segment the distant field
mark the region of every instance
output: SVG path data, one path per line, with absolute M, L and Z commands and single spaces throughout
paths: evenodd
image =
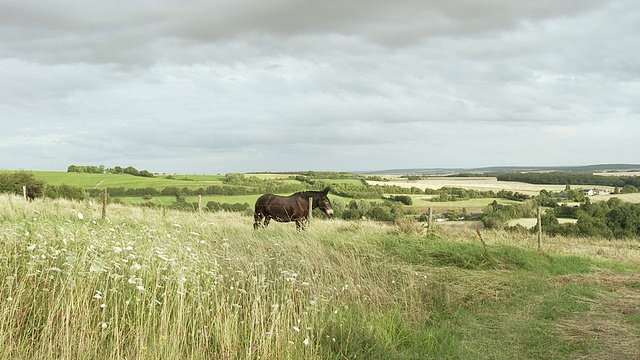
M 139 188 L 151 187 L 160 190 L 169 187 L 196 189 L 210 186 L 223 185 L 224 175 L 172 175 L 173 179 L 162 176 L 151 178 L 140 177 L 124 174 L 96 174 L 43 171 L 32 171 L 35 177 L 55 185 L 66 184 L 90 189 L 94 188 L 103 189 L 108 187 Z M 398 176 L 386 176 L 391 181 L 367 181 L 371 185 L 395 185 L 406 188 L 415 187 L 422 189 L 439 189 L 443 187 L 455 187 L 476 190 L 497 192 L 501 190 L 511 191 L 533 196 L 539 194 L 542 189 L 558 192 L 565 189 L 565 185 L 541 185 L 518 182 L 499 181 L 494 177 L 453 177 L 435 176 L 414 182 Z M 502 204 L 512 202 L 503 199 L 473 199 L 465 201 L 445 202 L 433 202 L 427 201 L 431 196 L 418 195 L 413 196 L 414 208 L 422 209 L 430 207 L 440 210 L 465 208 L 469 211 L 479 211 L 494 200 Z M 213 201 L 229 203 L 254 203 L 258 195 L 238 196 L 208 196 L 203 199 L 203 204 L 209 201 Z M 635 194 L 607 195 L 591 196 L 592 201 L 605 201 L 613 197 L 617 197 L 625 201 L 636 203 L 640 203 L 640 193 Z M 291 178 L 292 174 L 283 174 L 269 173 L 267 174 L 246 174 L 245 177 L 257 177 L 263 179 L 278 179 L 286 183 L 299 183 Z M 328 179 L 318 178 L 317 180 L 337 184 L 361 185 L 361 179 Z M 172 203 L 176 200 L 172 197 L 157 197 L 153 200 L 160 204 Z M 126 203 L 136 203 L 143 202 L 142 198 L 121 198 Z M 579 188 L 593 188 L 614 190 L 610 187 L 584 185 Z M 188 197 L 187 202 L 197 202 L 197 197 Z M 630 173 L 605 173 L 610 175 Z
M 496 198 L 481 198 L 459 201 L 435 202 L 429 201 L 434 195 L 412 195 L 413 203 L 412 208 L 426 209 L 430 207 L 435 211 L 445 211 L 451 209 L 460 210 L 464 208 L 469 212 L 478 212 L 494 201 L 496 201 L 500 204 L 514 204 L 519 203 L 511 200 Z
M 214 195 L 210 196 L 206 195 L 202 197 L 202 206 L 205 206 L 210 201 L 233 204 L 238 203 L 242 204 L 245 203 L 254 204 L 257 199 L 260 195 L 248 195 L 228 196 Z M 154 196 L 152 200 L 155 205 L 168 205 L 176 203 L 176 196 Z M 130 197 L 119 197 L 125 204 L 135 204 L 147 202 L 143 197 Z M 198 203 L 198 196 L 186 196 L 186 203 Z
M 98 174 L 76 173 L 38 171 L 33 171 L 34 177 L 45 180 L 48 183 L 57 185 L 64 184 L 78 186 L 88 189 L 93 188 L 103 189 L 108 187 L 141 188 L 151 187 L 159 189 L 171 186 L 182 188 L 199 188 L 217 184 L 221 184 L 222 176 L 204 175 L 179 175 L 174 179 L 169 179 L 162 177 L 147 178 L 125 174 Z
M 356 185 L 360 186 L 363 185 L 362 181 L 359 179 L 330 179 L 316 178 L 318 179 L 313 179 L 315 180 L 324 182 L 328 183 L 339 184 L 345 184 Z
M 93 188 L 103 189 L 108 187 L 141 188 L 150 187 L 160 189 L 171 186 L 181 188 L 197 189 L 203 187 L 223 184 L 224 175 L 172 175 L 173 178 L 168 178 L 161 176 L 150 178 L 129 175 L 127 174 L 97 174 L 42 171 L 33 171 L 34 177 L 45 180 L 48 183 L 57 185 L 64 184 L 78 186 L 88 189 Z M 278 177 L 259 174 L 254 175 L 245 175 L 249 177 L 255 176 L 261 178 L 281 179 L 286 183 L 296 183 L 299 181 L 287 179 L 289 175 Z
M 595 173 L 592 175 L 607 176 L 640 176 L 640 171 L 630 171 L 628 172 L 607 172 Z
M 473 190 L 490 191 L 488 190 L 498 191 L 503 190 L 517 192 L 528 195 L 537 195 L 543 190 L 558 192 L 566 189 L 566 185 L 546 185 L 532 184 L 520 182 L 503 181 L 499 181 L 494 177 L 453 177 L 435 176 L 421 180 L 410 181 L 405 178 L 394 177 L 389 181 L 366 181 L 372 185 L 395 185 L 403 187 L 415 187 L 421 189 L 439 189 L 443 187 L 454 187 Z M 590 185 L 575 186 L 575 187 L 588 189 L 592 188 L 603 189 L 613 191 L 613 187 Z
M 508 221 L 507 224 L 509 226 L 513 226 L 520 225 L 526 228 L 530 228 L 536 226 L 537 222 L 537 218 L 522 218 L 518 219 L 513 219 Z M 576 223 L 578 219 L 558 218 L 558 222 L 561 223 Z
M 635 203 L 640 203 L 640 193 L 633 193 L 631 194 L 615 194 L 605 195 L 593 196 L 589 198 L 593 201 L 606 201 L 614 197 L 618 198 L 624 201 Z

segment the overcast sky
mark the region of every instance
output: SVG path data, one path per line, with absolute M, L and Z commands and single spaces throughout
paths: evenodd
M 70 165 L 132 166 L 154 172 L 209 174 L 235 172 L 300 170 L 358 171 L 397 168 L 472 167 L 512 165 L 582 165 L 606 163 L 640 163 L 640 2 L 595 0 L 423 0 L 401 1 L 365 0 L 312 0 L 82 1 L 0 0 L 0 169 L 65 170 Z

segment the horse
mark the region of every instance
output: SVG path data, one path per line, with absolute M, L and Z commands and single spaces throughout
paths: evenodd
M 309 214 L 309 198 L 312 198 L 312 209 L 319 208 L 331 218 L 334 212 L 328 197 L 329 187 L 323 191 L 308 191 L 300 192 L 287 196 L 281 196 L 270 194 L 265 194 L 258 198 L 255 205 L 254 220 L 254 230 L 263 227 L 267 227 L 271 219 L 281 222 L 286 222 L 295 221 L 297 230 L 305 229 Z
M 27 200 L 31 202 L 32 201 L 38 196 L 40 195 L 40 188 L 36 186 L 27 186 L 26 189 L 26 196 Z

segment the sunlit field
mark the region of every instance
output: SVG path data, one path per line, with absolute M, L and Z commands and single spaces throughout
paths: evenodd
M 53 184 L 64 184 L 82 187 L 86 189 L 95 188 L 99 189 L 124 187 L 125 188 L 142 188 L 149 187 L 158 188 L 171 187 L 195 189 L 212 185 L 220 185 L 224 176 L 218 175 L 174 175 L 174 179 L 163 177 L 157 177 L 149 178 L 124 174 L 102 174 L 80 173 L 72 173 L 48 171 L 33 171 L 34 176 L 47 182 Z
M 101 217 L 101 207 L 96 203 L 38 199 L 26 205 L 19 197 L 0 194 L 0 358 L 65 359 L 409 359 L 450 358 L 501 359 L 577 358 L 628 359 L 640 356 L 640 247 L 637 240 L 610 240 L 544 237 L 542 253 L 536 250 L 535 236 L 525 232 L 482 231 L 483 244 L 474 229 L 453 230 L 436 227 L 430 234 L 418 223 L 404 219 L 392 225 L 368 221 L 314 220 L 308 232 L 297 232 L 292 224 L 274 223 L 264 230 L 253 230 L 251 217 L 233 213 L 196 213 L 109 204 L 106 220 Z
M 426 179 L 410 181 L 405 178 L 396 177 L 384 182 L 372 181 L 366 181 L 372 185 L 396 185 L 404 187 L 415 187 L 423 190 L 428 188 L 431 189 L 439 189 L 443 187 L 454 187 L 466 189 L 488 191 L 492 190 L 496 192 L 503 190 L 517 192 L 528 195 L 537 195 L 543 190 L 558 192 L 566 189 L 566 185 L 542 185 L 519 182 L 507 181 L 499 181 L 494 177 L 453 177 L 435 176 Z M 607 189 L 613 191 L 613 187 L 598 186 L 599 189 Z M 578 186 L 581 188 L 593 188 L 589 186 Z

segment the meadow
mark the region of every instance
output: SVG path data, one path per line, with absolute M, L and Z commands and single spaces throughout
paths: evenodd
M 473 228 L 453 231 L 437 227 L 428 234 L 420 224 L 403 219 L 392 225 L 368 221 L 314 220 L 309 231 L 298 233 L 292 225 L 276 223 L 261 231 L 253 231 L 251 218 L 237 213 L 195 213 L 111 204 L 105 220 L 101 218 L 101 207 L 89 201 L 37 200 L 26 205 L 20 197 L 4 194 L 0 196 L 0 358 L 123 359 L 155 358 L 174 359 L 509 359 L 570 358 L 627 359 L 640 357 L 640 249 L 637 240 L 611 240 L 545 237 L 543 251 L 537 251 L 532 234 L 482 231 L 482 242 Z
M 145 188 L 150 187 L 160 189 L 171 186 L 173 187 L 195 189 L 212 185 L 221 185 L 224 175 L 174 175 L 170 178 L 160 176 L 151 178 L 121 174 L 103 174 L 81 173 L 74 173 L 51 171 L 31 171 L 36 178 L 44 180 L 48 183 L 56 185 L 64 184 L 82 187 L 86 189 L 96 188 L 97 189 L 124 187 L 125 188 Z

